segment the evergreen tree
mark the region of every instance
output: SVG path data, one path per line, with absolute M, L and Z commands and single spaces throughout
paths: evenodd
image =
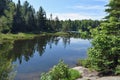
M 42 7 L 40 7 L 38 12 L 37 13 L 37 17 L 36 15 L 37 19 L 37 30 L 39 31 L 43 31 L 47 30 L 46 27 L 46 13 Z
M 54 25 L 53 29 L 55 30 L 53 31 L 60 31 L 61 29 L 61 24 L 58 17 L 56 15 L 54 22 L 55 23 L 51 25 Z
M 21 32 L 25 32 L 25 26 L 24 28 L 25 24 L 25 23 L 22 13 L 22 8 L 20 0 L 18 0 L 18 3 L 16 7 L 16 11 L 14 12 L 16 12 L 13 19 L 15 19 L 13 21 L 13 25 L 12 32 L 16 33 Z
M 28 9 L 28 11 L 27 16 L 28 14 L 27 23 L 27 30 L 28 32 L 32 32 L 36 31 L 37 27 L 36 29 L 36 22 L 35 15 L 35 11 L 33 7 L 31 5 Z
M 35 22 L 36 24 L 35 20 L 35 18 L 34 14 L 35 16 L 35 11 L 33 7 L 30 5 L 29 4 L 27 1 L 25 1 L 22 7 L 22 16 L 24 17 L 25 23 L 26 32 L 31 32 L 35 30 L 35 25 L 36 27 Z
M 4 11 L 7 7 L 7 1 L 9 0 L 0 0 L 0 16 L 3 16 L 4 15 Z
M 2 3 L 2 0 L 0 2 L 0 4 L 4 3 L 4 5 L 5 5 L 3 10 L 1 10 L 0 21 L 0 32 L 6 33 L 11 31 L 13 21 L 13 17 L 15 9 L 15 4 L 10 0 L 4 0 Z
M 107 5 L 108 7 L 108 9 L 106 9 L 106 12 L 108 12 L 108 16 L 107 16 L 105 21 L 101 23 L 100 27 L 97 28 L 93 33 L 92 48 L 89 49 L 88 54 L 89 58 L 88 56 L 88 64 L 89 64 L 88 66 L 99 71 L 111 71 L 117 74 L 120 74 L 120 0 L 110 0 L 109 4 Z

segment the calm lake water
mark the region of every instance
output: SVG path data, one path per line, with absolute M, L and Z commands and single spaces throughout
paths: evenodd
M 16 65 L 15 67 L 16 75 L 15 80 L 40 80 L 40 75 L 42 72 L 46 72 L 50 70 L 54 65 L 58 63 L 60 59 L 64 60 L 65 63 L 69 65 L 69 67 L 73 67 L 76 66 L 77 60 L 81 58 L 83 58 L 82 59 L 87 57 L 87 53 L 86 55 L 87 50 L 91 45 L 90 46 L 90 41 L 86 39 L 77 38 L 73 37 L 65 37 L 47 36 L 44 36 L 40 37 L 36 37 L 35 39 L 29 40 L 18 40 L 13 43 L 12 48 L 8 51 L 8 55 L 7 60 L 12 59 L 12 63 Z

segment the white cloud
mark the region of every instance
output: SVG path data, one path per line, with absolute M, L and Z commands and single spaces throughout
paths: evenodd
M 54 13 L 52 14 L 54 19 L 57 15 L 58 16 L 60 20 L 69 20 L 67 19 L 75 20 L 88 19 L 92 18 L 89 16 L 77 13 Z
M 101 10 L 99 9 L 103 10 L 104 8 L 104 6 L 94 5 L 95 6 L 87 5 L 82 6 L 80 5 L 76 5 L 78 6 L 74 6 L 71 8 L 77 9 L 81 9 L 86 10 L 95 9 L 99 10 L 97 9 Z
M 87 13 L 89 14 L 83 13 L 52 13 L 54 19 L 57 15 L 58 16 L 60 20 L 69 20 L 67 19 L 75 20 L 79 20 L 86 19 L 90 19 L 97 20 L 95 19 L 99 20 L 105 17 L 103 16 L 105 15 L 98 15 L 100 16 L 92 14 Z M 47 14 L 47 16 L 48 18 L 50 14 Z
M 93 0 L 95 1 L 106 2 L 110 1 L 108 0 Z

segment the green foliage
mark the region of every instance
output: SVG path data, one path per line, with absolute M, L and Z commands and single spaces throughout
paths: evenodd
M 36 18 L 37 16 L 37 27 L 38 31 L 42 31 L 46 30 L 46 13 L 42 7 L 40 7 L 38 12 L 37 13 Z
M 14 3 L 10 0 L 1 0 L 0 3 L 1 7 L 0 8 L 2 8 L 2 10 L 0 9 L 1 10 L 0 13 L 0 32 L 5 33 L 7 33 L 11 31 L 12 24 L 13 20 L 14 10 L 15 12 L 15 7 Z M 2 4 L 2 5 L 1 6 L 1 4 Z
M 106 17 L 106 21 L 102 22 L 100 26 L 101 27 L 99 27 L 94 30 L 93 30 L 92 34 L 93 38 L 92 42 L 92 46 L 88 51 L 88 57 L 87 62 L 90 68 L 92 68 L 99 71 L 112 71 L 116 73 L 119 73 L 120 66 L 119 68 L 120 61 L 119 63 L 120 57 L 120 42 L 119 44 L 120 40 L 120 20 L 119 22 L 120 14 L 118 8 L 120 8 L 120 4 L 119 0 L 111 0 L 109 4 L 107 5 L 108 7 L 108 9 L 106 9 L 106 13 L 107 12 L 110 14 Z
M 23 33 L 19 33 L 17 34 L 0 34 L 0 38 L 1 36 L 0 41 L 0 42 L 4 42 L 10 40 L 12 41 L 20 39 L 31 39 L 35 37 L 36 36 L 38 35 L 32 34 L 27 34 Z
M 77 63 L 78 66 L 83 66 L 87 68 L 89 68 L 91 63 L 90 60 L 86 59 L 79 59 Z
M 12 59 L 8 59 L 7 57 L 9 52 L 13 47 L 13 46 L 12 42 L 7 42 L 3 43 L 3 44 L 0 48 L 1 48 L 0 51 L 0 80 L 15 80 L 13 79 L 15 76 L 15 72 L 13 71 L 14 67 L 14 65 L 12 63 Z
M 74 80 L 79 77 L 80 77 L 80 73 L 79 72 L 75 70 L 69 69 L 67 65 L 62 62 L 64 61 L 60 61 L 57 65 L 52 68 L 51 71 L 50 71 L 47 73 L 43 73 L 41 76 L 41 80 Z
M 70 75 L 71 76 L 70 79 L 67 80 L 74 80 L 78 78 L 81 78 L 82 77 L 80 73 L 76 70 L 72 69 L 69 69 Z
M 115 74 L 118 75 L 120 75 L 120 65 L 118 65 L 115 70 Z

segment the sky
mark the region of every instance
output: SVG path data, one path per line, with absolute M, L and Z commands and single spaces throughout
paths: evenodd
M 44 7 L 43 8 L 46 12 L 48 18 L 49 18 L 51 13 L 53 16 L 53 18 L 57 16 L 58 16 L 60 20 L 69 20 L 67 19 L 75 20 L 90 19 L 96 20 L 100 20 L 106 16 L 108 14 L 104 12 L 106 7 L 105 8 L 106 3 L 107 5 L 109 0 L 26 0 L 36 9 L 34 10 L 38 11 L 40 6 Z M 22 5 L 23 4 L 25 0 L 21 0 Z M 16 3 L 17 3 L 18 0 L 12 0 Z

